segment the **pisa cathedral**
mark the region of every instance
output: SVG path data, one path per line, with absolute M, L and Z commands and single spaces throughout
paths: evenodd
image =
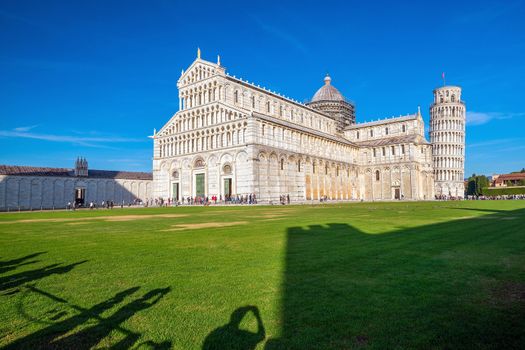
M 179 91 L 179 109 L 163 127 L 153 135 L 153 173 L 89 170 L 85 159 L 77 159 L 73 169 L 0 165 L 0 210 L 64 208 L 68 202 L 84 205 L 90 202 L 114 201 L 118 203 L 158 200 L 182 201 L 188 198 L 216 196 L 223 199 L 233 196 L 254 194 L 259 203 L 278 202 L 281 195 L 289 196 L 291 201 L 338 200 L 393 200 L 398 199 L 423 200 L 464 196 L 465 110 L 460 87 L 446 86 L 435 89 L 430 111 L 430 143 L 425 139 L 425 128 L 419 107 L 416 113 L 399 117 L 357 124 L 355 105 L 344 97 L 332 84 L 328 75 L 309 103 L 304 104 L 227 74 L 219 59 L 215 63 L 201 59 L 199 50 L 196 60 L 181 75 L 177 83 Z
M 452 85 L 434 89 L 434 99 L 430 109 L 430 142 L 426 141 L 424 123 L 420 111 L 405 116 L 357 124 L 355 106 L 332 85 L 330 76 L 325 77 L 323 86 L 314 94 L 310 102 L 304 104 L 228 74 L 218 58 L 216 63 L 201 59 L 199 50 L 196 60 L 181 75 L 177 83 L 179 94 L 179 109 L 159 131 L 154 133 L 153 178 L 153 196 L 180 201 L 190 197 L 222 197 L 255 194 L 259 202 L 277 202 L 281 195 L 289 195 L 292 201 L 318 200 L 324 198 L 335 200 L 392 200 L 396 199 L 427 200 L 439 197 L 464 197 L 465 105 L 461 98 L 461 89 Z

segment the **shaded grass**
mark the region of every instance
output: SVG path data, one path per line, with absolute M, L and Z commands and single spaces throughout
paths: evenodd
M 257 334 L 256 309 L 264 326 L 265 338 L 251 337 L 259 348 L 460 348 L 521 348 L 524 343 L 524 306 L 521 294 L 525 288 L 525 203 L 516 201 L 481 202 L 373 203 L 263 207 L 160 208 L 62 212 L 13 213 L 0 215 L 0 346 L 35 348 L 63 347 L 76 343 L 78 348 L 118 346 L 122 347 L 199 349 L 212 334 L 226 335 L 244 346 L 243 333 L 220 333 L 241 327 Z M 174 231 L 164 231 L 173 227 L 220 222 L 247 222 L 239 225 Z M 106 221 L 103 216 L 148 215 L 145 219 L 125 221 Z M 226 327 L 236 310 L 248 310 L 237 327 Z M 101 217 L 76 225 L 59 219 Z M 186 214 L 182 217 L 152 217 L 158 214 Z M 25 222 L 20 220 L 49 218 L 55 221 Z M 205 346 L 214 348 L 209 340 Z M 227 345 L 218 343 L 216 349 Z

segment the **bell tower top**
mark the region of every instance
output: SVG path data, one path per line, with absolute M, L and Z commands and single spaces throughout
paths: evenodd
M 82 157 L 78 157 L 75 163 L 75 168 L 74 170 L 75 176 L 80 177 L 87 177 L 88 175 L 88 163 L 86 159 Z
M 438 104 L 439 103 L 457 103 L 461 102 L 461 87 L 457 86 L 443 86 L 434 90 L 434 103 Z

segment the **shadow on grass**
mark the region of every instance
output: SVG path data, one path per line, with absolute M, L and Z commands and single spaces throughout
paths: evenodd
M 38 260 L 26 261 L 27 260 L 34 258 L 38 256 L 47 253 L 45 252 L 37 252 L 20 258 L 9 260 L 4 261 L 0 260 L 0 275 L 7 272 L 11 270 L 13 270 L 21 266 L 32 264 L 38 262 Z
M 202 348 L 206 350 L 218 350 L 222 349 L 239 350 L 248 350 L 255 349 L 258 343 L 259 343 L 265 339 L 265 331 L 258 307 L 252 306 L 245 306 L 237 309 L 231 314 L 229 323 L 214 330 L 206 337 Z M 249 312 L 252 312 L 257 322 L 257 332 L 251 332 L 246 330 L 240 329 L 240 325 L 243 319 Z
M 457 220 L 374 235 L 366 234 L 348 224 L 333 223 L 326 226 L 292 227 L 288 229 L 282 303 L 282 321 L 281 338 L 267 341 L 265 349 L 337 349 L 363 347 L 390 348 L 523 348 L 525 344 L 525 310 L 523 297 L 504 301 L 506 293 L 497 293 L 510 283 L 521 293 L 525 292 L 523 269 L 525 242 L 525 210 L 506 211 L 503 218 L 501 210 L 484 216 L 484 220 L 472 219 Z
M 86 260 L 67 265 L 53 264 L 40 268 L 0 277 L 0 292 L 4 291 L 8 291 L 8 294 L 12 294 L 19 291 L 17 288 L 27 283 L 31 283 L 46 277 L 57 274 L 64 274 L 69 272 L 77 266 L 88 261 Z M 20 263 L 13 268 L 15 268 L 24 265 L 24 263 Z
M 336 223 L 288 228 L 281 302 L 280 336 L 266 340 L 265 350 L 290 349 L 408 348 L 525 349 L 525 277 L 523 267 L 525 263 L 525 209 L 504 212 L 496 210 L 482 217 L 455 220 L 380 234 L 367 234 L 347 223 Z M 235 322 L 231 332 L 226 325 L 224 335 L 231 335 L 222 345 L 235 343 L 237 334 Z
M 17 340 L 8 345 L 3 349 L 76 349 L 80 350 L 93 348 L 103 339 L 116 330 L 122 337 L 117 343 L 111 345 L 111 349 L 127 349 L 134 347 L 153 349 L 170 349 L 172 345 L 170 341 L 158 343 L 151 341 L 136 344 L 142 334 L 124 328 L 121 324 L 139 312 L 153 306 L 171 290 L 170 288 L 154 289 L 121 306 L 109 316 L 102 316 L 103 313 L 107 313 L 112 309 L 139 290 L 139 287 L 134 287 L 115 294 L 114 296 L 91 307 L 87 308 L 72 304 L 64 299 L 29 285 L 27 291 L 47 298 L 56 303 L 62 303 L 76 314 L 65 319 L 59 320 L 69 313 L 62 311 L 49 318 L 54 321 L 46 327 Z M 75 331 L 80 326 L 86 326 L 79 330 Z
M 443 207 L 447 209 L 460 210 L 465 210 L 482 212 L 489 213 L 502 213 L 504 214 L 509 212 L 508 210 L 490 209 L 480 208 L 476 208 L 458 207 Z

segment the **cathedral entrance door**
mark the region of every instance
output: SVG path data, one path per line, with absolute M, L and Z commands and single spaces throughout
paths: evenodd
M 172 197 L 174 201 L 179 201 L 179 183 L 172 183 Z
M 398 200 L 400 199 L 400 188 L 396 188 L 393 190 L 395 190 L 394 194 L 394 198 Z
M 232 179 L 230 178 L 225 178 L 224 181 L 224 194 L 225 198 L 230 198 L 232 193 Z
M 85 202 L 86 189 L 84 188 L 76 188 L 75 191 L 75 205 L 78 206 L 84 206 Z
M 196 174 L 195 177 L 195 195 L 198 197 L 204 198 L 205 196 L 205 174 Z

